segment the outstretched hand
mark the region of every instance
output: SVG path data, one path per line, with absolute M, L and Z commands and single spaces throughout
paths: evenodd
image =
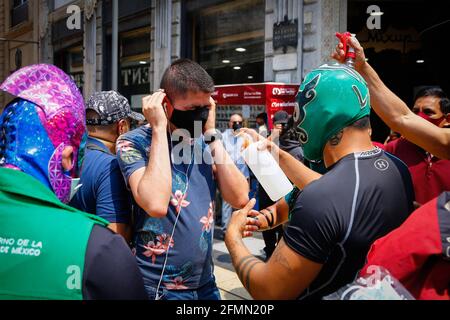
M 253 235 L 253 232 L 258 231 L 260 223 L 255 217 L 259 214 L 256 210 L 252 210 L 256 202 L 256 199 L 251 199 L 246 205 L 245 207 L 241 209 L 234 212 L 231 217 L 227 230 L 227 236 L 236 237 L 249 237 Z
M 266 138 L 259 134 L 253 129 L 247 128 L 241 128 L 238 135 L 243 136 L 248 135 L 246 136 L 251 138 L 252 142 L 258 142 L 258 150 L 262 151 L 267 149 L 270 152 L 278 152 L 278 147 L 270 138 Z M 242 149 L 245 149 L 248 145 L 244 144 Z

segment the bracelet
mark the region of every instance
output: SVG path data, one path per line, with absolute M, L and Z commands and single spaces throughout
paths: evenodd
M 267 208 L 262 210 L 261 209 L 260 213 L 265 216 L 266 219 L 268 223 L 269 228 L 273 227 L 274 221 L 273 211 L 271 209 Z M 269 212 L 271 217 L 271 219 L 268 218 L 268 215 L 267 215 L 262 211 L 265 210 Z

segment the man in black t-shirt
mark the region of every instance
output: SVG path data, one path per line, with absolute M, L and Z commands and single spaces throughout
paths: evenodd
M 267 263 L 263 263 L 251 255 L 243 243 L 242 237 L 251 235 L 254 230 L 275 226 L 288 220 L 287 202 L 281 199 L 277 205 L 259 212 L 252 211 L 254 200 L 250 201 L 244 209 L 235 212 L 230 223 L 225 239 L 238 275 L 250 294 L 256 299 L 270 299 L 321 298 L 355 279 L 359 270 L 363 267 L 368 250 L 373 241 L 400 226 L 413 210 L 412 204 L 414 196 L 411 179 L 407 167 L 398 159 L 373 146 L 370 139 L 369 104 L 370 99 L 365 81 L 353 70 L 339 65 L 325 65 L 308 74 L 300 89 L 297 99 L 299 106 L 294 115 L 307 160 L 322 161 L 327 168 L 327 173 L 322 176 L 311 171 L 272 144 L 266 143 L 273 151 L 278 152 L 280 165 L 289 178 L 303 191 L 296 199 L 289 213 L 290 218 L 284 237 Z
M 288 246 L 303 257 L 322 265 L 321 271 L 300 298 L 319 298 L 335 291 L 354 280 L 357 273 L 364 264 L 366 256 L 371 244 L 381 236 L 400 226 L 412 211 L 413 191 L 409 174 L 404 164 L 396 158 L 377 148 L 370 151 L 352 153 L 342 158 L 328 169 L 328 173 L 321 178 L 313 182 L 299 195 L 291 212 L 291 219 L 285 231 L 284 240 Z

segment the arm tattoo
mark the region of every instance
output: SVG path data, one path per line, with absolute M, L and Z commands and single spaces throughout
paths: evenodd
M 340 131 L 336 134 L 331 137 L 329 141 L 331 146 L 337 146 L 341 141 L 343 134 L 343 130 Z
M 247 272 L 246 279 L 246 283 L 244 283 L 244 285 L 247 289 L 249 293 L 251 289 L 250 282 L 250 275 L 252 270 L 256 265 L 260 264 L 264 264 L 264 262 L 263 262 L 258 259 L 255 259 L 258 261 L 255 261 L 248 267 Z
M 289 271 L 292 271 L 292 268 L 289 263 L 288 259 L 282 254 L 280 249 L 285 246 L 285 245 L 284 241 L 280 241 L 275 250 L 273 253 L 272 257 L 274 260 L 275 261 L 284 267 Z
M 241 277 L 241 273 L 242 271 L 246 266 L 254 257 L 255 256 L 249 255 L 243 258 L 237 263 L 235 268 L 237 273 L 239 277 Z
M 245 288 L 250 292 L 250 284 L 251 272 L 254 267 L 259 264 L 263 264 L 265 263 L 252 255 L 250 255 L 243 257 L 236 265 L 236 271 L 239 277 Z

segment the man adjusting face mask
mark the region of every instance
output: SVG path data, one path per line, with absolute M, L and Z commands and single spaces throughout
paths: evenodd
M 193 110 L 183 111 L 174 108 L 170 118 L 170 122 L 180 129 L 184 129 L 188 131 L 191 137 L 198 138 L 201 134 L 209 116 L 209 111 L 208 107 L 198 107 Z M 195 128 L 197 125 L 198 129 L 196 131 Z

